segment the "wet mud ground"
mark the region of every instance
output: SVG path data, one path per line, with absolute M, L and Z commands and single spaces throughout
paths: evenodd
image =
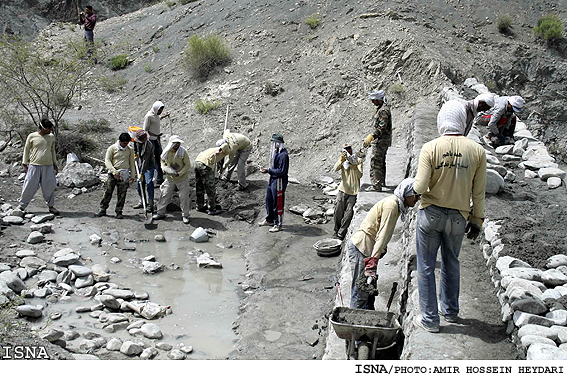
M 68 200 L 70 189 L 57 189 L 56 206 L 62 213 L 53 220 L 54 233 L 46 235 L 46 242 L 31 246 L 24 241 L 30 232 L 28 224 L 6 227 L 1 238 L 0 261 L 16 266 L 19 261 L 15 254 L 20 249 L 34 249 L 40 257 L 48 261 L 54 252 L 62 248 L 69 247 L 79 251 L 86 266 L 96 263 L 107 264 L 112 273 L 110 281 L 122 287 L 150 293 L 150 301 L 171 307 L 171 314 L 154 321 L 164 333 L 163 341 L 174 345 L 180 342 L 195 348 L 189 359 L 295 359 L 320 358 L 323 354 L 327 323 L 335 293 L 333 281 L 339 261 L 338 257 L 318 257 L 311 245 L 332 234 L 332 224 L 314 225 L 304 224 L 302 217 L 285 211 L 283 232 L 273 234 L 268 232 L 268 228 L 255 225 L 264 217 L 265 180 L 261 174 L 249 175 L 250 189 L 246 192 L 236 191 L 236 184 L 220 182 L 217 187 L 219 201 L 224 210 L 219 216 L 212 217 L 192 210 L 190 226 L 182 224 L 179 212 L 168 212 L 166 220 L 156 221 L 156 230 L 144 229 L 142 212 L 130 208 L 138 199 L 133 185 L 129 188 L 123 220 L 116 220 L 113 215 L 114 198 L 108 211 L 109 217 L 92 218 L 104 191 L 102 187 Z M 48 324 L 66 330 L 103 332 L 87 314 L 76 314 L 75 306 L 95 304 L 86 298 L 76 297 L 68 301 L 48 304 L 43 316 L 54 310 L 64 312 L 63 317 L 56 321 L 42 320 L 30 323 L 29 327 L 39 327 Z M 312 197 L 321 196 L 321 191 L 308 185 L 289 184 L 286 208 L 301 203 L 316 205 Z M 140 268 L 141 258 L 155 254 L 156 260 L 167 266 L 166 271 L 153 275 L 143 274 Z M 223 269 L 201 269 L 194 263 L 199 251 L 207 252 L 224 265 Z M 4 181 L 3 200 L 16 205 L 22 187 L 13 181 Z M 191 232 L 200 226 L 214 230 L 217 234 L 207 243 L 195 243 L 189 240 Z M 39 191 L 27 211 L 38 214 L 47 212 Z M 101 247 L 90 245 L 88 237 L 96 232 L 104 238 Z M 100 351 L 99 357 L 103 359 L 127 358 L 115 352 Z M 130 336 L 123 330 L 105 336 L 126 339 Z M 12 344 L 26 340 L 14 332 L 10 340 Z M 154 240 L 156 234 L 163 234 L 168 242 L 160 244 Z M 115 265 L 108 260 L 116 256 L 123 261 Z M 45 300 L 31 299 L 32 304 L 45 304 Z M 79 347 L 73 341 L 68 348 Z M 130 243 L 124 239 L 138 239 Z M 25 283 L 30 287 L 33 279 Z

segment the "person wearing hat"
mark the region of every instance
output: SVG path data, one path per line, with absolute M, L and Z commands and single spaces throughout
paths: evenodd
M 221 144 L 225 142 L 228 143 L 230 150 L 227 160 L 221 169 L 225 170 L 221 177 L 222 180 L 229 181 L 233 172 L 237 167 L 238 173 L 239 190 L 243 190 L 247 188 L 248 184 L 246 180 L 246 162 L 252 149 L 251 142 L 249 138 L 241 134 L 232 132 L 226 130 L 223 135 L 223 139 Z
M 370 176 L 372 185 L 371 190 L 381 191 L 385 184 L 386 172 L 386 156 L 388 147 L 391 146 L 392 136 L 392 126 L 391 113 L 386 103 L 385 92 L 382 90 L 374 90 L 369 93 L 369 98 L 376 107 L 376 111 L 373 117 L 373 133 L 367 136 L 364 140 L 364 147 L 372 146 L 371 162 L 370 169 Z
M 489 110 L 494 106 L 494 95 L 490 93 L 485 93 L 477 96 L 475 99 L 467 101 L 463 101 L 467 117 L 466 120 L 466 125 L 464 133 L 464 137 L 468 135 L 472 127 L 474 119 L 476 118 L 478 113 L 485 112 Z
M 216 200 L 216 182 L 215 178 L 217 163 L 229 154 L 230 150 L 227 143 L 223 143 L 222 146 L 210 148 L 202 152 L 197 156 L 195 164 L 196 186 L 196 197 L 197 211 L 206 212 L 210 215 L 216 215 L 220 213 Z M 208 201 L 208 208 L 205 204 L 205 194 L 207 195 Z
M 189 224 L 190 196 L 189 171 L 191 167 L 190 160 L 187 151 L 180 145 L 185 142 L 176 135 L 172 135 L 169 140 L 167 145 L 160 156 L 161 167 L 166 178 L 160 188 L 161 195 L 158 202 L 156 214 L 153 215 L 153 219 L 159 220 L 165 218 L 165 214 L 167 206 L 172 200 L 175 191 L 177 188 L 179 197 L 183 223 Z
M 376 291 L 377 271 L 378 262 L 387 252 L 387 245 L 392 237 L 397 220 L 400 216 L 404 222 L 410 207 L 414 207 L 419 198 L 413 190 L 414 179 L 406 177 L 396 188 L 393 194 L 381 200 L 372 207 L 361 224 L 359 229 L 354 233 L 346 246 L 352 273 L 351 296 L 350 307 L 353 308 L 374 310 L 375 295 L 369 292 L 368 284 Z
M 341 182 L 338 188 L 339 192 L 336 199 L 334 214 L 334 233 L 333 237 L 343 240 L 350 225 L 354 212 L 354 206 L 356 202 L 358 193 L 360 186 L 360 180 L 363 175 L 363 160 L 355 154 L 353 154 L 352 147 L 348 144 L 344 144 L 340 157 L 334 167 L 334 171 L 341 171 Z
M 117 201 L 115 211 L 117 219 L 122 219 L 123 215 L 122 211 L 126 200 L 126 194 L 130 183 L 134 181 L 136 174 L 134 155 L 134 151 L 129 145 L 132 137 L 127 133 L 121 133 L 117 141 L 107 149 L 105 156 L 105 165 L 108 170 L 108 175 L 105 192 L 100 203 L 100 208 L 94 217 L 100 217 L 105 216 L 111 200 L 115 187 L 117 190 Z
M 494 105 L 489 112 L 478 119 L 477 124 L 487 126 L 489 131 L 483 138 L 487 146 L 496 147 L 513 142 L 513 136 L 515 131 L 516 121 L 516 114 L 521 112 L 525 102 L 521 96 L 503 96 L 495 99 Z
M 152 143 L 149 141 L 147 132 L 139 128 L 134 135 L 134 148 L 135 158 L 140 174 L 137 180 L 137 190 L 141 200 L 132 208 L 136 209 L 144 208 L 142 203 L 144 190 L 147 192 L 147 207 L 147 211 L 154 213 L 154 185 L 155 157 Z
M 443 105 L 438 114 L 437 125 L 440 137 L 424 144 L 420 152 L 418 169 L 413 188 L 417 194 L 423 194 L 416 222 L 416 244 L 419 302 L 421 314 L 415 316 L 415 325 L 429 332 L 439 332 L 440 319 L 439 311 L 447 322 L 457 322 L 459 310 L 460 268 L 459 255 L 465 233 L 469 239 L 476 239 L 480 234 L 483 222 L 486 181 L 486 154 L 484 148 L 473 140 L 463 136 L 466 123 L 466 112 L 460 100 L 450 100 Z M 441 253 L 441 265 L 439 297 L 439 306 L 437 297 L 435 275 L 437 255 L 439 248 Z
M 156 101 L 152 106 L 145 116 L 142 129 L 148 133 L 150 141 L 154 148 L 155 161 L 160 160 L 163 151 L 161 141 L 161 119 L 170 116 L 169 112 L 162 115 L 165 105 L 160 101 Z M 159 185 L 164 181 L 162 168 L 159 162 L 156 167 L 158 172 L 157 183 Z
M 269 179 L 266 194 L 266 210 L 267 214 L 265 218 L 258 226 L 272 226 L 269 231 L 272 232 L 278 232 L 282 230 L 285 196 L 285 192 L 288 182 L 289 156 L 284 144 L 283 135 L 276 133 L 271 136 L 270 167 L 261 169 L 261 173 L 269 173 Z
M 40 186 L 41 186 L 43 197 L 48 206 L 50 213 L 57 215 L 61 214 L 54 206 L 55 197 L 54 193 L 57 185 L 56 176 L 58 169 L 55 148 L 55 136 L 51 133 L 53 128 L 53 123 L 47 119 L 42 119 L 37 132 L 30 133 L 26 139 L 22 161 L 22 165 L 24 168 L 25 176 L 18 208 L 23 212 L 29 204 Z

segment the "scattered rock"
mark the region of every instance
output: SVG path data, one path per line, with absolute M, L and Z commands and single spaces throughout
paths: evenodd
M 4 217 L 3 220 L 4 223 L 12 225 L 20 225 L 24 223 L 24 219 L 22 217 L 10 215 Z
M 141 353 L 140 358 L 145 360 L 148 359 L 153 359 L 154 357 L 158 355 L 158 350 L 155 348 L 147 348 Z
M 93 277 L 96 282 L 107 282 L 110 278 L 110 271 L 107 266 L 106 266 L 99 264 L 93 264 L 91 268 L 93 272 Z
M 164 271 L 166 266 L 158 262 L 146 261 L 142 261 L 142 268 L 144 273 L 151 274 L 153 274 Z
M 168 357 L 173 360 L 183 360 L 186 358 L 186 354 L 181 351 L 177 349 L 173 349 L 168 353 Z
M 42 316 L 42 307 L 40 306 L 26 305 L 23 305 L 16 307 L 16 311 L 21 315 L 23 316 L 36 318 Z
M 118 338 L 112 338 L 107 342 L 106 347 L 106 349 L 110 351 L 120 351 L 121 347 L 123 344 L 123 342 Z
M 92 245 L 98 245 L 100 246 L 102 241 L 102 237 L 101 237 L 97 234 L 93 234 L 89 236 L 89 240 Z
M 53 224 L 51 223 L 43 223 L 39 224 L 33 224 L 30 226 L 30 230 L 33 231 L 38 231 L 42 233 L 43 234 L 47 234 L 52 232 L 53 230 L 52 228 Z
M 208 267 L 215 268 L 222 268 L 222 264 L 216 261 L 207 253 L 204 253 L 197 257 L 197 263 L 199 267 L 210 268 Z
M 488 194 L 497 194 L 504 189 L 505 185 L 503 177 L 496 171 L 492 169 L 487 169 L 487 173 L 486 192 Z
M 101 303 L 105 305 L 107 307 L 114 310 L 118 310 L 120 308 L 120 304 L 116 298 L 110 295 L 103 294 L 98 297 Z
M 547 179 L 547 184 L 550 189 L 554 189 L 559 187 L 562 185 L 562 181 L 560 178 L 556 177 L 551 177 Z
M 49 329 L 45 329 L 39 333 L 39 337 L 53 343 L 64 336 L 64 332 L 56 329 L 54 328 L 47 328 Z
M 166 240 L 164 236 L 165 235 L 157 234 L 159 235 L 155 235 L 154 240 L 157 242 L 165 242 Z M 148 348 L 147 350 L 149 350 Z
M 545 180 L 546 180 L 551 177 L 557 177 L 560 179 L 565 179 L 567 173 L 564 171 L 558 168 L 546 167 L 548 168 L 541 168 L 537 173 L 540 179 Z
M 557 346 L 540 343 L 535 343 L 529 347 L 526 356 L 526 360 L 567 360 L 567 351 L 557 348 Z
M 45 238 L 44 234 L 38 231 L 32 231 L 27 238 L 26 242 L 30 244 L 36 244 L 42 242 Z
M 160 329 L 156 324 L 150 323 L 145 323 L 147 324 L 143 324 L 140 328 L 141 332 L 146 338 L 153 339 L 160 339 L 164 336 L 163 335 Z
M 81 265 L 69 265 L 68 268 L 75 276 L 80 277 L 85 277 L 92 274 L 92 269 L 89 268 Z
M 120 352 L 126 355 L 131 356 L 138 355 L 142 353 L 143 349 L 139 344 L 131 341 L 125 341 L 120 348 Z
M 34 224 L 39 224 L 55 218 L 55 215 L 51 213 L 47 214 L 39 215 L 33 217 L 31 220 Z
M 36 252 L 32 250 L 23 249 L 25 250 L 16 251 L 16 256 L 20 258 L 35 256 L 36 256 Z
M 25 283 L 21 280 L 17 274 L 11 271 L 5 271 L 0 274 L 0 282 L 2 282 L 9 288 L 17 294 L 19 294 L 26 289 Z

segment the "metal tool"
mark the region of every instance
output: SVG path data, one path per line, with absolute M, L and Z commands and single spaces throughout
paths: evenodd
M 390 296 L 387 303 L 387 311 L 389 312 L 390 307 L 393 300 L 395 294 L 397 290 L 398 283 L 397 282 L 393 282 L 393 283 L 391 291 Z
M 140 190 L 142 194 L 141 197 L 145 216 L 144 227 L 149 228 L 153 227 L 152 224 L 153 219 L 152 215 L 148 216 L 147 209 L 146 198 L 146 194 L 145 189 L 143 184 L 139 182 L 140 186 Z M 136 170 L 138 178 L 138 180 L 141 176 L 138 164 L 139 157 L 135 162 Z

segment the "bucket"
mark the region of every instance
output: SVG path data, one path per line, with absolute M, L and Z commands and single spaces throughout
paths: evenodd
M 193 233 L 191 235 L 189 239 L 198 243 L 203 242 L 207 242 L 208 240 L 208 235 L 204 228 L 200 227 L 196 229 L 195 229 Z
M 323 257 L 330 257 L 338 255 L 341 253 L 341 249 L 342 241 L 339 239 L 328 238 L 321 240 L 317 241 L 313 246 L 317 252 L 317 255 Z

